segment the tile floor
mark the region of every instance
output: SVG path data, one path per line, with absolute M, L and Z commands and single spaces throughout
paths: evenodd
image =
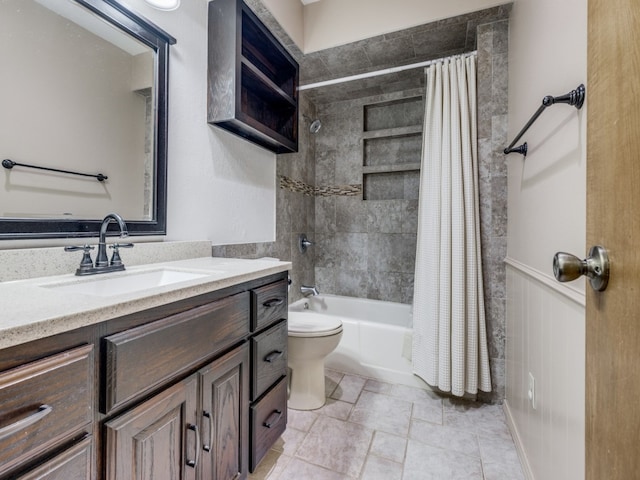
M 255 472 L 248 476 L 250 480 L 450 480 L 524 480 L 519 460 L 501 406 L 443 399 L 430 392 L 416 388 L 386 383 L 358 376 L 326 370 L 327 404 L 320 409 L 308 412 L 289 410 L 287 430 L 265 457 Z

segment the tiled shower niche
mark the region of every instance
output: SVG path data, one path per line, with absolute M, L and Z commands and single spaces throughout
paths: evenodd
M 424 101 L 420 95 L 396 100 L 364 105 L 363 110 L 362 154 L 363 166 L 363 200 L 417 200 L 422 144 L 422 126 L 424 111 Z

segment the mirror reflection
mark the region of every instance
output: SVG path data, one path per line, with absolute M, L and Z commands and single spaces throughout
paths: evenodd
M 154 152 L 154 103 L 155 51 L 76 3 L 65 0 L 1 0 L 0 5 L 0 58 L 3 66 L 0 81 L 0 158 L 20 163 L 105 176 L 106 180 L 17 166 L 11 169 L 0 168 L 0 217 L 22 219 L 96 219 L 111 211 L 119 212 L 126 220 L 152 220 L 154 216 L 155 157 Z

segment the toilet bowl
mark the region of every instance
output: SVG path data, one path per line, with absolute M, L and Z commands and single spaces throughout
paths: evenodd
M 342 336 L 342 323 L 339 318 L 311 312 L 290 312 L 288 319 L 288 365 L 290 370 L 288 407 L 295 410 L 312 410 L 322 407 L 326 401 L 325 390 L 324 364 L 326 356 L 334 350 L 338 345 Z

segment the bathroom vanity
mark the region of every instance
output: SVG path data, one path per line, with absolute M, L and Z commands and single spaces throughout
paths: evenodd
M 76 279 L 73 275 L 0 283 L 4 318 L 0 322 L 0 478 L 129 479 L 243 479 L 254 469 L 287 425 L 287 271 L 290 264 L 282 262 L 203 258 L 142 267 L 105 275 L 105 280 L 117 279 L 98 293 L 95 284 L 103 279 Z M 114 285 L 140 274 L 139 283 L 159 272 L 174 272 L 173 283 L 140 288 L 118 293 Z

